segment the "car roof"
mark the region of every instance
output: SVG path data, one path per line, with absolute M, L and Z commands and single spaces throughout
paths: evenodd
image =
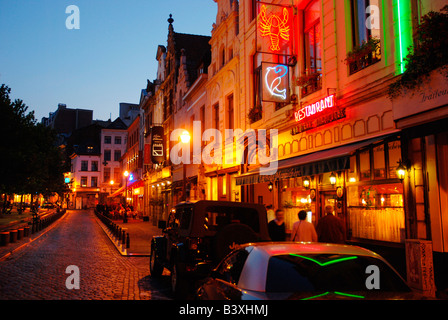
M 258 243 L 251 243 L 240 246 L 239 249 L 245 249 L 250 252 L 243 269 L 237 286 L 243 289 L 261 292 L 265 291 L 266 276 L 269 258 L 273 256 L 292 253 L 309 254 L 329 254 L 360 255 L 373 257 L 381 260 L 388 264 L 381 256 L 369 250 L 360 247 L 348 245 L 323 243 L 303 242 L 262 242 Z M 254 269 L 250 266 L 256 266 Z
M 381 256 L 367 249 L 360 247 L 352 245 L 336 244 L 329 243 L 307 242 L 260 242 L 256 243 L 245 244 L 244 246 L 256 248 L 257 251 L 262 251 L 270 256 L 293 252 L 296 251 L 303 253 L 312 253 L 316 254 L 321 253 L 342 254 L 355 255 L 365 255 L 375 257 L 377 258 Z

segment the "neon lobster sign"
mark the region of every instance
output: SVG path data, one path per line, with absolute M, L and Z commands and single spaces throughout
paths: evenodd
M 276 52 L 281 50 L 280 45 L 280 38 L 286 41 L 290 41 L 290 16 L 289 12 L 287 8 L 283 7 L 282 14 L 272 13 L 268 15 L 266 5 L 262 4 L 261 7 L 259 17 L 260 21 L 259 25 L 260 35 L 263 37 L 269 37 L 270 41 L 270 45 L 269 49 Z

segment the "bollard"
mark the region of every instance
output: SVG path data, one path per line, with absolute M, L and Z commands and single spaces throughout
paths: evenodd
M 24 228 L 24 237 L 28 237 L 30 234 L 30 228 L 31 227 L 27 226 L 25 227 Z
M 10 240 L 10 232 L 0 232 L 0 246 L 7 246 L 9 244 Z
M 13 243 L 17 241 L 17 230 L 11 230 L 10 233 L 10 243 Z
M 130 247 L 130 240 L 129 233 L 127 233 L 126 238 L 126 248 L 129 249 Z
M 122 230 L 122 234 L 121 241 L 124 245 L 125 244 L 126 238 L 126 231 L 124 230 Z
M 17 240 L 21 240 L 23 237 L 24 233 L 24 229 L 22 228 L 21 228 L 17 230 Z

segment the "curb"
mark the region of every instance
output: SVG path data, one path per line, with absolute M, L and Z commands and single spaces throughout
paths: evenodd
M 128 256 L 131 254 L 128 254 L 126 247 L 126 245 L 121 243 L 117 237 L 105 226 L 95 214 L 92 215 L 94 216 L 96 221 L 101 228 L 111 241 L 122 256 Z
M 132 253 L 126 248 L 126 244 L 123 244 L 118 237 L 116 237 L 110 229 L 97 217 L 95 213 L 93 213 L 97 222 L 108 237 L 122 256 L 137 257 L 147 257 L 151 256 L 149 254 L 141 253 Z
M 29 244 L 40 238 L 40 237 L 44 235 L 58 225 L 62 219 L 66 216 L 67 212 L 67 210 L 65 213 L 48 226 L 37 233 L 34 233 L 35 237 L 33 239 L 33 234 L 30 235 L 27 239 L 23 238 L 21 242 L 16 242 L 9 251 L 9 249 L 4 253 L 0 257 L 0 261 L 6 260 L 6 259 L 14 253 L 20 250 Z

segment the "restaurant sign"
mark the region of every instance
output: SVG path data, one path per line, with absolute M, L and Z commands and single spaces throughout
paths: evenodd
M 333 94 L 305 106 L 298 110 L 294 112 L 294 118 L 298 125 L 291 129 L 291 134 L 294 135 L 326 124 L 346 117 L 345 108 L 337 108 L 336 102 L 335 95 Z

